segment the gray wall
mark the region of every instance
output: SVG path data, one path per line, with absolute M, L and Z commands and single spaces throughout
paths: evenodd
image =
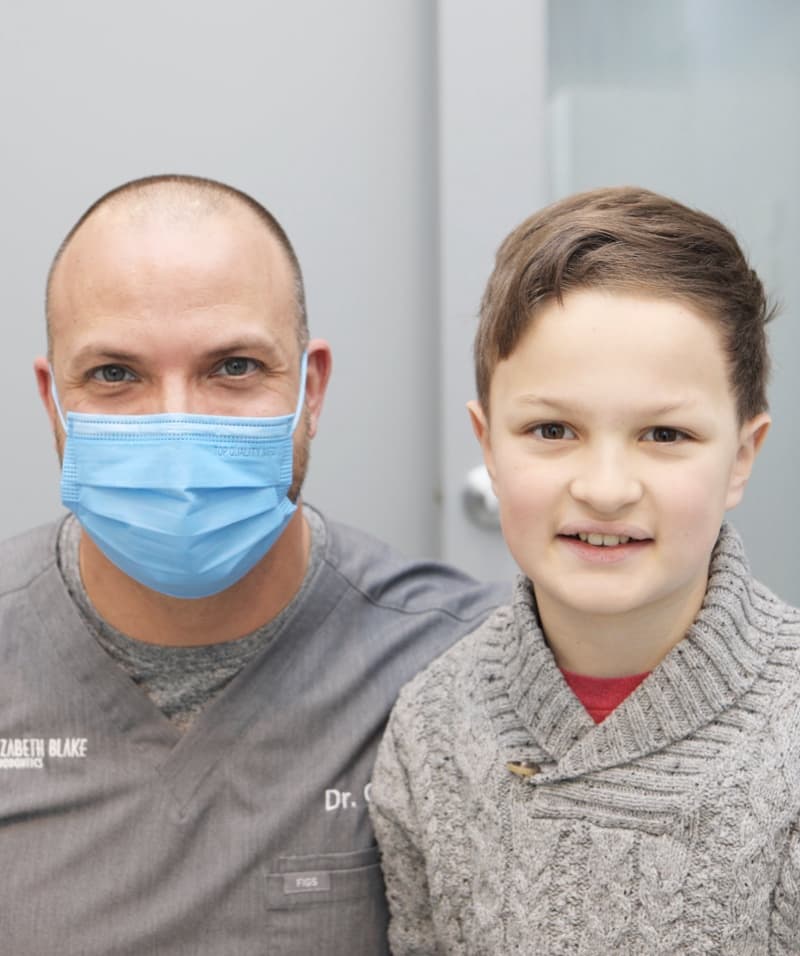
M 335 371 L 320 433 L 314 445 L 307 498 L 346 520 L 362 525 L 413 553 L 433 553 L 439 548 L 434 494 L 437 476 L 435 125 L 435 6 L 426 0 L 302 0 L 290 3 L 279 0 L 150 0 L 126 4 L 95 0 L 4 4 L 0 44 L 0 106 L 3 166 L 0 241 L 4 271 L 0 302 L 7 361 L 0 382 L 4 459 L 0 528 L 3 537 L 59 513 L 57 466 L 48 427 L 35 392 L 30 361 L 44 349 L 42 297 L 46 271 L 57 244 L 84 208 L 105 190 L 131 178 L 166 170 L 219 177 L 255 195 L 280 217 L 295 244 L 306 274 L 312 333 L 332 341 Z
M 332 341 L 335 370 L 319 436 L 314 443 L 307 499 L 415 554 L 441 554 L 486 576 L 505 576 L 511 569 L 496 534 L 469 526 L 460 505 L 464 469 L 480 460 L 462 405 L 471 395 L 469 346 L 480 293 L 498 240 L 532 208 L 569 190 L 608 182 L 637 181 L 710 209 L 738 229 L 785 310 L 772 335 L 777 358 L 772 400 L 776 424 L 738 516 L 757 573 L 786 597 L 800 604 L 800 511 L 796 502 L 800 337 L 800 196 L 797 173 L 800 168 L 800 6 L 792 0 L 469 0 L 227 0 L 144 0 L 136 5 L 89 0 L 5 3 L 0 41 L 0 106 L 3 165 L 0 252 L 5 265 L 0 302 L 7 357 L 0 385 L 3 469 L 0 537 L 58 514 L 58 472 L 49 429 L 35 392 L 30 360 L 44 348 L 42 297 L 47 266 L 62 236 L 85 207 L 107 188 L 149 172 L 182 171 L 224 179 L 256 195 L 283 220 L 298 250 L 307 279 L 312 332 Z

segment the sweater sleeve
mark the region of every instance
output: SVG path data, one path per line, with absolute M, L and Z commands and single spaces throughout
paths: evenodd
M 789 956 L 798 952 L 798 941 L 800 941 L 800 821 L 796 821 L 790 833 L 788 847 L 774 895 L 771 919 L 771 936 L 769 953 L 773 956 Z
M 419 833 L 419 821 L 404 754 L 404 728 L 399 708 L 395 708 L 378 752 L 371 788 L 370 811 L 382 855 L 382 865 L 390 910 L 389 939 L 392 956 L 432 956 L 439 951 L 436 944 L 426 868 Z

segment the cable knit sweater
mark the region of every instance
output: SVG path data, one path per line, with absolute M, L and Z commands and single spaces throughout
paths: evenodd
M 715 548 L 704 606 L 687 635 L 636 690 L 602 723 L 596 726 L 566 684 L 539 628 L 530 582 L 520 578 L 512 601 L 405 687 L 395 709 L 374 771 L 371 810 L 382 851 L 391 912 L 390 940 L 394 954 L 519 954 L 672 954 L 800 954 L 800 615 L 751 578 L 737 534 L 724 527 Z M 526 778 L 508 771 L 508 762 L 533 764 Z

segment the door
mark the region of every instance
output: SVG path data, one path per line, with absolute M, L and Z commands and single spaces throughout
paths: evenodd
M 783 306 L 770 332 L 774 369 L 770 395 L 774 423 L 742 504 L 730 517 L 744 537 L 755 574 L 788 601 L 800 605 L 799 510 L 795 490 L 800 467 L 800 439 L 795 411 L 800 404 L 800 270 L 800 119 L 800 6 L 791 0 L 675 0 L 556 0 L 492 5 L 443 0 L 440 5 L 441 135 L 441 274 L 444 483 L 444 541 L 446 557 L 491 578 L 507 568 L 498 534 L 477 525 L 464 509 L 463 488 L 469 469 L 480 460 L 462 411 L 465 393 L 471 395 L 469 346 L 482 289 L 490 270 L 492 250 L 513 226 L 539 206 L 576 191 L 606 185 L 638 183 L 715 214 L 735 231 L 772 296 Z

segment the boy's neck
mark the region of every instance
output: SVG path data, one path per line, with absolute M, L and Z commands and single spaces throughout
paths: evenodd
M 576 674 L 595 677 L 619 677 L 652 671 L 683 638 L 702 607 L 708 578 L 702 581 L 702 589 L 676 595 L 668 602 L 639 607 L 620 615 L 588 614 L 549 600 L 549 595 L 540 592 L 534 587 L 542 630 L 559 666 Z

